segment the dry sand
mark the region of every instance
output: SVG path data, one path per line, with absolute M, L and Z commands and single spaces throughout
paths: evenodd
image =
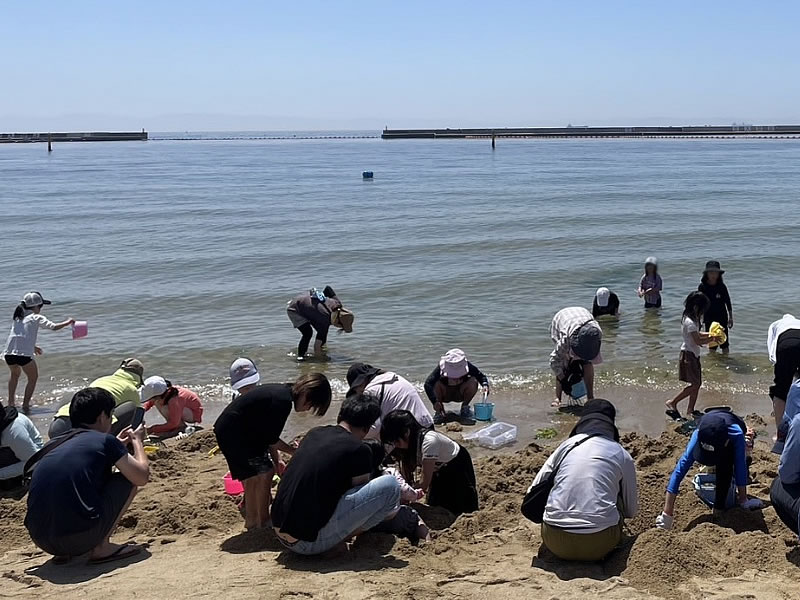
M 768 600 L 800 597 L 800 545 L 770 507 L 758 512 L 730 511 L 721 523 L 711 523 L 710 512 L 689 490 L 691 482 L 685 481 L 678 503 L 675 531 L 667 533 L 652 528 L 661 508 L 667 479 L 685 445 L 686 437 L 672 430 L 653 440 L 640 434 L 625 434 L 623 443 L 637 461 L 642 509 L 640 515 L 626 524 L 630 537 L 602 564 L 569 564 L 556 559 L 542 547 L 538 527 L 520 517 L 519 507 L 524 491 L 550 451 L 533 443 L 516 451 L 479 456 L 476 461 L 482 509 L 453 521 L 445 512 L 421 506 L 420 512 L 436 530 L 430 543 L 418 547 L 384 534 L 367 534 L 356 541 L 349 553 L 333 558 L 304 558 L 285 553 L 269 531 L 242 533 L 242 520 L 234 503 L 222 493 L 221 476 L 227 471 L 223 457 L 207 455 L 214 442 L 211 432 L 203 432 L 158 451 L 153 460 L 151 483 L 141 490 L 115 536 L 115 541 L 135 540 L 148 548 L 141 556 L 123 563 L 89 567 L 82 558 L 58 567 L 32 545 L 22 524 L 26 504 L 19 494 L 0 498 L 0 597 L 181 598 L 379 599 L 440 600 L 462 598 L 560 598 L 762 598 Z M 762 440 L 754 452 L 751 494 L 766 500 L 778 461 Z M 752 416 L 757 430 L 765 428 L 762 420 Z

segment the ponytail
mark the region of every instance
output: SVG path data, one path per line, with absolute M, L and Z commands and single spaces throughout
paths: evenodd
M 333 298 L 337 297 L 335 291 L 330 287 L 332 286 L 325 286 L 323 293 L 327 298 Z
M 178 389 L 172 386 L 171 382 L 169 380 L 165 380 L 167 385 L 167 389 L 163 396 L 164 403 L 167 404 L 170 399 L 178 395 Z
M 23 319 L 26 308 L 25 304 L 22 301 L 15 309 L 13 316 L 13 320 L 18 321 Z

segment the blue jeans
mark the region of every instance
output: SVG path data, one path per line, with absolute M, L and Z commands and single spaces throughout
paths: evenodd
M 383 475 L 362 486 L 348 490 L 338 503 L 333 515 L 328 522 L 318 533 L 316 540 L 312 542 L 300 540 L 292 544 L 281 541 L 290 551 L 304 555 L 314 555 L 324 553 L 350 537 L 358 531 L 366 531 L 376 526 L 386 519 L 397 507 L 400 499 L 400 486 L 396 479 L 389 475 Z

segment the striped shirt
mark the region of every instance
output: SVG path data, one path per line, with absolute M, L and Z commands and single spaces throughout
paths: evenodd
M 550 329 L 550 336 L 556 346 L 550 356 L 550 366 L 557 377 L 562 378 L 565 374 L 573 357 L 570 348 L 570 338 L 572 334 L 588 323 L 593 322 L 599 328 L 591 312 L 582 307 L 570 307 L 560 310 L 553 318 Z

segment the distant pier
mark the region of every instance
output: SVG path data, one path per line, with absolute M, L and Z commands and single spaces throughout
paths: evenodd
M 148 140 L 148 134 L 144 129 L 140 132 L 73 132 L 39 133 L 0 133 L 0 143 L 28 143 L 47 142 L 51 143 L 74 142 L 99 142 L 122 141 L 144 141 Z
M 446 139 L 495 138 L 685 138 L 725 138 L 738 137 L 761 138 L 800 138 L 800 125 L 735 125 L 733 126 L 666 126 L 644 127 L 594 127 L 584 126 L 513 128 L 409 129 L 384 129 L 381 135 L 382 139 Z

